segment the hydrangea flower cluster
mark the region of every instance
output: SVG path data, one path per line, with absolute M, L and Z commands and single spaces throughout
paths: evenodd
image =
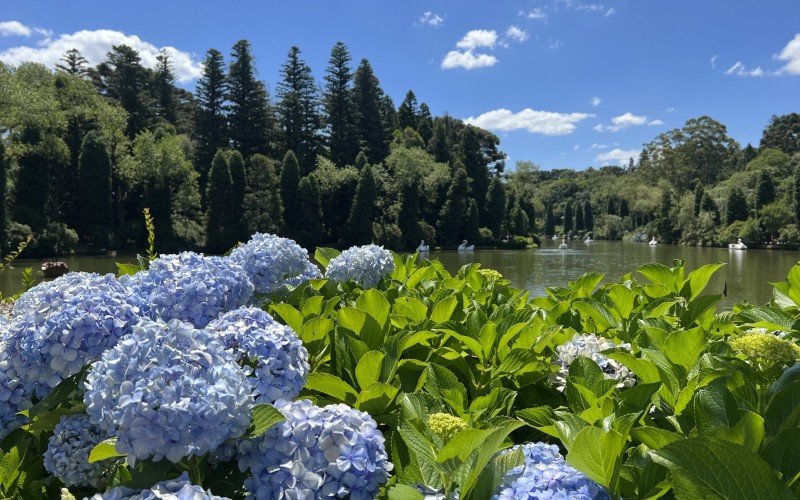
M 319 270 L 309 259 L 308 252 L 293 240 L 271 234 L 255 233 L 247 243 L 234 249 L 229 258 L 240 265 L 252 280 L 257 294 L 267 294 L 275 291 L 285 284 L 296 286 L 308 280 L 322 277 Z
M 759 332 L 752 332 L 730 339 L 728 343 L 735 352 L 743 356 L 750 365 L 762 371 L 767 371 L 777 366 L 788 365 L 793 363 L 800 358 L 800 348 L 791 340 L 771 333 Z
M 53 436 L 49 440 L 47 449 L 44 455 L 44 465 L 45 469 L 63 481 L 66 486 L 86 486 L 99 487 L 103 479 L 107 463 L 102 462 L 88 463 L 88 457 L 93 447 L 109 436 L 91 423 L 89 416 L 84 414 L 78 414 L 63 417 L 55 427 Z
M 81 272 L 70 272 L 58 277 L 51 281 L 43 281 L 37 284 L 28 290 L 15 300 L 12 311 L 16 317 L 26 312 L 34 310 L 40 302 L 43 294 L 52 289 L 62 289 L 66 287 L 76 286 L 91 280 L 95 275 L 91 273 Z
M 364 288 L 373 288 L 385 277 L 392 273 L 394 269 L 394 262 L 391 252 L 378 245 L 372 244 L 368 245 L 351 247 L 330 261 L 326 270 L 326 277 L 332 280 L 341 282 L 354 281 Z
M 241 441 L 239 448 L 241 455 L 239 466 L 242 471 L 249 469 L 252 476 L 245 481 L 245 486 L 257 500 L 297 498 L 347 497 L 354 500 L 371 499 L 377 495 L 379 487 L 387 482 L 392 465 L 388 460 L 382 433 L 378 430 L 376 422 L 367 414 L 342 404 L 317 407 L 307 399 L 293 402 L 279 401 L 274 404 L 287 418 L 258 439 Z
M 153 319 L 169 320 L 176 319 L 190 323 L 199 328 L 205 327 L 210 321 L 223 313 L 248 304 L 252 298 L 254 288 L 252 283 L 242 267 L 229 258 L 204 256 L 193 252 L 184 252 L 179 254 L 161 256 L 152 261 L 149 269 L 125 278 L 123 282 L 130 285 L 135 292 L 142 297 L 144 304 L 144 312 Z
M 580 356 L 588 357 L 600 367 L 606 379 L 618 380 L 617 388 L 632 387 L 636 381 L 635 375 L 624 365 L 602 354 L 602 351 L 617 347 L 630 350 L 630 344 L 622 343 L 618 345 L 602 337 L 591 334 L 577 335 L 570 341 L 557 347 L 554 358 L 554 363 L 559 366 L 559 371 L 551 376 L 551 380 L 561 392 L 566 386 L 566 380 L 571 363 Z
M 216 496 L 205 490 L 202 487 L 192 484 L 188 477 L 188 474 L 184 472 L 180 477 L 170 480 L 157 483 L 150 488 L 145 490 L 134 490 L 130 488 L 120 486 L 112 489 L 104 493 L 94 495 L 90 500 L 231 500 L 226 497 Z
M 249 307 L 245 307 L 224 314 L 210 324 L 207 328 L 220 334 L 226 348 L 233 350 L 239 363 L 254 366 L 254 378 L 248 378 L 252 381 L 256 404 L 273 403 L 280 399 L 293 400 L 302 390 L 309 371 L 308 352 L 291 328 L 276 322 L 271 315 L 260 309 Z
M 501 453 L 512 453 L 521 448 L 524 459 L 523 464 L 508 471 L 497 493 L 493 496 L 493 500 L 511 500 L 531 498 L 543 498 L 581 500 L 605 500 L 611 498 L 602 487 L 566 463 L 557 446 L 540 443 L 529 443 L 511 448 Z
M 92 423 L 111 434 L 118 436 L 116 450 L 127 455 L 129 462 L 149 458 L 157 461 L 165 457 L 173 462 L 192 455 L 202 455 L 213 451 L 227 440 L 241 436 L 250 424 L 252 402 L 251 387 L 247 380 L 249 369 L 240 367 L 231 352 L 225 348 L 220 337 L 214 332 L 196 329 L 190 324 L 175 320 L 166 323 L 145 319 L 135 326 L 132 334 L 123 338 L 92 367 L 84 384 L 84 398 Z
M 467 427 L 466 422 L 461 418 L 445 413 L 433 413 L 428 418 L 428 426 L 432 433 L 440 438 L 445 443 L 461 431 Z

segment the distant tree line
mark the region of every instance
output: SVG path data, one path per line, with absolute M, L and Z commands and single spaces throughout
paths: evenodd
M 222 253 L 257 230 L 291 236 L 307 246 L 379 243 L 398 249 L 414 249 L 421 239 L 449 246 L 466 239 L 492 243 L 505 236 L 535 233 L 533 204 L 508 189 L 503 177 L 504 159 L 497 136 L 449 116 L 433 116 L 428 106 L 409 90 L 398 107 L 383 90 L 370 62 L 363 58 L 354 69 L 349 49 L 340 42 L 333 47 L 323 79 L 318 83 L 298 47 L 290 48 L 272 97 L 266 84 L 258 78 L 249 41 L 235 43 L 227 60 L 219 50 L 207 50 L 194 93 L 178 87 L 169 53 L 162 52 L 154 69 L 145 68 L 137 51 L 126 45 L 114 46 L 103 62 L 92 68 L 78 50 L 69 50 L 54 69 L 29 62 L 16 67 L 0 66 L 0 238 L 9 246 L 31 235 L 33 251 L 42 254 L 141 248 L 145 235 L 141 210 L 149 208 L 155 220 L 159 251 L 193 248 Z

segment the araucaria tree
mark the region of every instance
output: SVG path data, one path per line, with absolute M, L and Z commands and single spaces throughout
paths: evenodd
M 7 226 L 8 222 L 6 210 L 7 204 L 7 172 L 8 172 L 5 154 L 5 147 L 2 140 L 0 140 L 0 254 L 5 254 L 7 243 Z
M 233 184 L 228 160 L 224 151 L 218 151 L 213 160 L 209 176 L 206 198 L 207 202 L 206 219 L 207 250 L 214 252 L 224 252 L 231 248 L 236 242 L 233 224 L 232 206 L 233 192 Z
M 196 167 L 200 175 L 200 183 L 201 191 L 205 189 L 209 170 L 214 156 L 218 150 L 226 148 L 229 142 L 227 124 L 227 119 L 225 114 L 226 78 L 223 57 L 221 53 L 214 49 L 209 49 L 203 62 L 203 75 L 197 82 L 195 94 L 197 105 L 195 116 L 194 138 L 195 142 L 195 159 Z
M 296 233 L 298 243 L 306 247 L 313 246 L 322 239 L 323 231 L 319 188 L 317 183 L 313 176 L 307 176 L 302 178 L 299 184 L 298 194 L 301 201 L 301 210 L 298 218 L 299 228 Z
M 284 209 L 284 220 L 287 231 L 290 235 L 300 228 L 299 214 L 301 207 L 299 194 L 300 170 L 299 164 L 294 152 L 290 150 L 284 155 L 280 177 L 280 194 Z
M 368 164 L 361 170 L 355 194 L 346 225 L 346 243 L 349 245 L 364 245 L 372 242 L 374 234 L 372 225 L 375 217 L 377 194 L 377 190 L 375 180 L 372 169 Z
M 459 147 L 459 158 L 465 167 L 467 175 L 470 181 L 471 196 L 476 200 L 479 209 L 479 213 L 485 214 L 485 207 L 488 188 L 489 183 L 488 174 L 478 135 L 476 130 L 473 126 L 469 125 L 462 132 L 461 141 Z
M 332 49 L 330 58 L 325 77 L 325 88 L 323 100 L 327 121 L 328 130 L 327 145 L 330 158 L 338 167 L 342 167 L 353 162 L 355 157 L 359 152 L 359 142 L 356 130 L 356 119 L 351 86 L 353 76 L 350 65 L 351 57 L 347 47 L 343 42 L 337 42 Z
M 467 173 L 463 167 L 459 165 L 455 172 L 450 186 L 447 193 L 447 198 L 440 215 L 437 229 L 438 241 L 446 245 L 451 245 L 457 242 L 462 235 L 462 226 L 465 219 L 467 204 L 468 191 L 469 187 Z
M 77 189 L 79 198 L 81 202 L 78 206 L 79 211 L 78 228 L 79 235 L 87 239 L 97 246 L 106 246 L 111 242 L 112 222 L 111 200 L 112 178 L 112 168 L 108 150 L 99 133 L 93 130 L 86 135 L 82 144 L 80 153 Z
M 311 68 L 300 57 L 300 49 L 294 45 L 290 50 L 286 61 L 282 67 L 281 74 L 282 80 L 277 87 L 278 107 L 278 112 L 283 132 L 285 149 L 294 151 L 300 164 L 302 175 L 306 175 L 313 170 L 321 145 L 321 137 L 319 133 L 321 122 L 319 111 L 320 102 L 316 84 L 311 72 Z
M 388 143 L 383 127 L 383 121 L 381 111 L 381 100 L 383 92 L 380 88 L 378 80 L 373 71 L 371 64 L 366 59 L 362 59 L 354 75 L 354 84 L 352 92 L 355 109 L 357 135 L 360 141 L 361 149 L 365 151 L 370 164 L 381 163 L 388 153 Z
M 494 237 L 499 237 L 501 232 L 502 224 L 505 217 L 506 203 L 506 199 L 505 190 L 499 176 L 493 176 L 488 188 L 486 204 L 486 216 L 482 222 L 484 226 L 491 230 Z
M 278 178 L 275 172 L 276 166 L 275 161 L 263 155 L 256 154 L 250 158 L 247 173 L 248 182 L 244 199 L 244 217 L 247 222 L 249 233 L 261 232 L 266 233 L 277 233 L 283 230 L 283 209 Z
M 229 153 L 228 159 L 230 170 L 232 183 L 231 214 L 231 225 L 232 237 L 239 241 L 247 241 L 249 235 L 246 221 L 244 217 L 244 199 L 246 190 L 247 180 L 246 168 L 244 159 L 238 151 L 234 150 Z

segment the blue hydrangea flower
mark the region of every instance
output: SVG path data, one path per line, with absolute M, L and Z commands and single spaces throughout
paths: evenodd
M 133 333 L 120 340 L 116 347 L 108 351 L 92 367 L 84 384 L 84 400 L 92 422 L 110 434 L 118 436 L 116 450 L 127 455 L 129 462 L 149 458 L 157 461 L 165 457 L 173 463 L 191 455 L 203 455 L 214 450 L 227 440 L 241 436 L 250 424 L 253 397 L 247 378 L 249 369 L 240 367 L 230 351 L 225 348 L 219 335 L 211 331 L 195 329 L 192 325 L 176 320 L 165 323 L 145 319 L 134 327 Z
M 621 363 L 602 354 L 602 351 L 617 347 L 630 350 L 630 344 L 624 343 L 617 345 L 603 337 L 592 334 L 577 335 L 568 342 L 557 347 L 554 357 L 554 363 L 559 367 L 559 371 L 550 377 L 552 383 L 556 385 L 557 389 L 563 391 L 566 386 L 566 380 L 571 363 L 580 356 L 587 357 L 599 365 L 604 374 L 605 378 L 618 381 L 617 388 L 632 387 L 636 382 L 636 377 L 628 368 Z
M 31 387 L 26 388 L 16 375 L 9 357 L 7 344 L 8 340 L 8 323 L 0 324 L 0 440 L 25 423 L 25 419 L 16 413 L 30 408 L 32 404 L 30 400 L 32 389 Z
M 494 500 L 540 499 L 587 500 L 610 500 L 608 493 L 599 485 L 566 463 L 557 446 L 540 443 L 527 443 L 510 449 L 500 453 L 507 454 L 522 448 L 524 460 L 523 464 L 510 470 L 506 475 L 502 484 L 492 499 Z
M 37 284 L 22 294 L 15 300 L 12 311 L 15 316 L 17 316 L 34 309 L 41 300 L 42 295 L 49 290 L 76 286 L 91 280 L 97 275 L 85 272 L 69 272 L 51 281 L 43 281 Z
M 247 243 L 234 249 L 229 258 L 241 265 L 252 280 L 257 294 L 267 294 L 275 291 L 286 284 L 296 286 L 310 279 L 321 278 L 320 270 L 309 260 L 308 252 L 293 240 L 270 234 L 255 233 Z
M 145 313 L 153 319 L 169 320 L 176 319 L 190 323 L 199 328 L 206 326 L 211 320 L 223 313 L 248 304 L 252 297 L 254 288 L 249 278 L 242 268 L 230 259 L 222 257 L 210 257 L 192 252 L 185 252 L 175 255 L 163 255 L 152 261 L 149 269 L 123 278 L 123 283 L 127 284 L 143 298 Z
M 224 314 L 218 319 L 209 324 L 208 329 L 215 331 L 221 335 L 226 347 L 234 351 L 239 362 L 254 367 L 255 377 L 251 379 L 257 403 L 273 403 L 280 399 L 292 400 L 302 391 L 309 370 L 308 353 L 292 329 L 275 321 L 272 316 L 259 308 L 245 307 Z
M 90 500 L 231 500 L 227 497 L 215 496 L 201 487 L 193 484 L 189 479 L 188 474 L 184 472 L 180 477 L 170 480 L 157 483 L 148 489 L 144 490 L 136 490 L 122 486 L 114 488 L 104 493 L 94 495 Z
M 70 416 L 63 416 L 55 428 L 53 436 L 49 439 L 47 449 L 44 454 L 44 466 L 46 470 L 63 481 L 66 486 L 86 486 L 99 487 L 107 468 L 107 462 L 103 461 L 92 463 L 88 462 L 89 455 L 94 446 L 108 438 L 107 434 L 91 424 L 89 416 L 84 414 L 77 414 Z
M 259 500 L 335 497 L 347 497 L 354 500 L 371 499 L 376 496 L 381 485 L 386 483 L 393 466 L 388 460 L 382 433 L 378 430 L 376 422 L 367 414 L 342 404 L 317 407 L 307 400 L 293 402 L 279 401 L 274 404 L 287 419 L 255 440 L 244 440 L 239 444 L 240 457 L 239 466 L 242 471 L 249 469 L 252 475 L 244 483 L 253 498 Z
M 378 245 L 371 244 L 363 246 L 354 246 L 344 251 L 329 262 L 326 272 L 326 278 L 339 282 L 354 281 L 364 288 L 373 288 L 385 277 L 392 273 L 394 269 L 394 261 L 391 252 Z

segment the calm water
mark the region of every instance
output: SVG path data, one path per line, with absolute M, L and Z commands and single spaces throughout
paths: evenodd
M 722 262 L 726 263 L 709 285 L 708 292 L 720 293 L 727 281 L 729 298 L 724 302 L 725 307 L 741 301 L 761 304 L 770 300 L 772 288 L 769 283 L 784 280 L 789 270 L 800 258 L 800 252 L 784 250 L 766 250 L 730 251 L 726 249 L 661 245 L 654 247 L 639 243 L 597 241 L 588 246 L 581 241 L 570 242 L 568 250 L 558 250 L 559 242 L 547 239 L 541 248 L 534 250 L 480 250 L 470 253 L 448 252 L 431 252 L 430 257 L 440 259 L 448 270 L 455 272 L 464 264 L 475 262 L 498 270 L 517 287 L 529 289 L 535 294 L 543 294 L 546 287 L 563 285 L 590 271 L 603 273 L 608 280 L 613 280 L 645 263 L 658 262 L 668 265 L 675 259 L 684 259 L 691 270 L 707 263 Z M 84 271 L 104 273 L 116 272 L 116 262 L 134 262 L 135 256 L 106 257 L 102 256 L 86 256 L 65 259 L 72 271 Z M 32 267 L 36 276 L 41 280 L 40 260 L 20 260 L 15 263 L 13 268 L 0 273 L 0 289 L 4 295 L 16 292 L 20 289 L 22 270 L 26 267 Z
M 769 283 L 785 280 L 788 271 L 800 258 L 800 252 L 787 250 L 762 250 L 730 251 L 726 249 L 661 245 L 651 247 L 645 243 L 598 241 L 588 245 L 580 241 L 570 241 L 568 250 L 558 250 L 560 242 L 547 239 L 539 249 L 523 251 L 476 251 L 472 253 L 446 252 L 431 252 L 431 257 L 440 259 L 449 271 L 453 272 L 463 265 L 474 261 L 498 270 L 517 287 L 528 289 L 538 295 L 543 295 L 546 287 L 561 286 L 587 272 L 602 272 L 608 280 L 614 280 L 648 262 L 658 262 L 670 266 L 675 258 L 685 260 L 690 270 L 709 263 L 722 262 L 728 264 L 719 270 L 707 289 L 705 293 L 721 293 L 727 281 L 728 297 L 723 304 L 726 308 L 737 302 L 747 301 L 758 305 L 770 301 L 772 287 Z

